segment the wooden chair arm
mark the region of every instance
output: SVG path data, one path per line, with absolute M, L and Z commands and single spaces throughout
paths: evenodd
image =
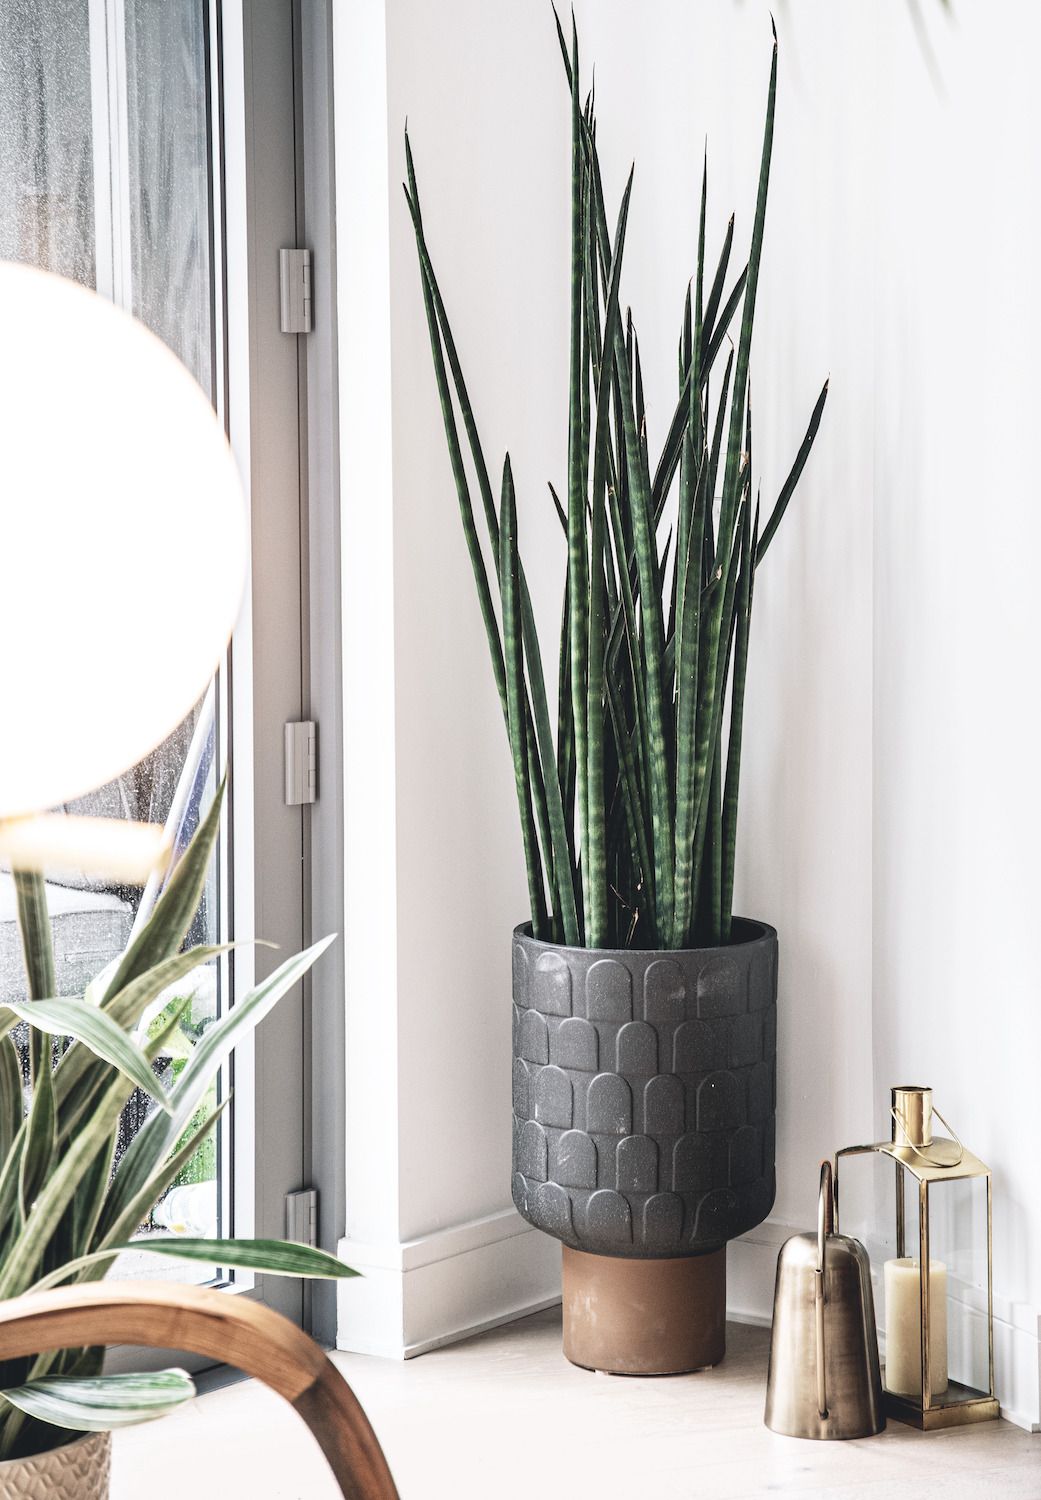
M 0 1362 L 60 1349 L 119 1344 L 182 1349 L 229 1364 L 266 1384 L 295 1408 L 318 1442 L 347 1500 L 398 1500 L 398 1493 L 373 1428 L 345 1379 L 315 1342 L 280 1314 L 246 1297 L 175 1283 L 96 1282 L 32 1293 L 0 1303 Z

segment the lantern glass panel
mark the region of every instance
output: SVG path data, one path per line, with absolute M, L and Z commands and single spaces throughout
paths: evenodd
M 880 1351 L 884 1359 L 884 1286 L 883 1269 L 885 1261 L 897 1256 L 894 1201 L 895 1165 L 890 1158 L 873 1153 L 842 1161 L 841 1169 L 841 1232 L 859 1240 L 868 1252 L 873 1299 L 880 1338 Z
M 929 1186 L 929 1218 L 930 1258 L 946 1266 L 947 1352 L 952 1395 L 958 1386 L 979 1394 L 989 1391 L 987 1227 L 987 1179 L 982 1177 L 945 1179 Z

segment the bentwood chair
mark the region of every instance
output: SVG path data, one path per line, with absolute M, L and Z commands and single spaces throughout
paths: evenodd
M 101 1282 L 76 1285 L 30 1294 L 0 1304 L 0 1362 L 65 1348 L 120 1344 L 185 1350 L 226 1363 L 265 1383 L 293 1406 L 320 1445 L 346 1500 L 398 1500 L 398 1493 L 376 1435 L 346 1380 L 313 1340 L 279 1314 L 255 1301 L 209 1289 L 169 1283 L 134 1284 Z

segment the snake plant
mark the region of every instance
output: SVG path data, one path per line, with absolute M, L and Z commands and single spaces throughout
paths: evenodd
M 155 909 L 126 951 L 91 983 L 82 997 L 56 999 L 52 940 L 42 875 L 16 872 L 14 877 L 28 984 L 28 1000 L 0 1003 L 0 1299 L 68 1283 L 100 1279 L 127 1248 L 273 1274 L 326 1277 L 353 1276 L 349 1268 L 320 1250 L 275 1240 L 195 1239 L 177 1235 L 134 1240 L 133 1235 L 214 1128 L 225 1104 L 211 1106 L 213 1078 L 234 1047 L 301 978 L 330 943 L 329 937 L 287 961 L 192 1041 L 181 1026 L 189 999 L 170 998 L 193 970 L 228 950 L 229 944 L 181 948 L 197 910 L 218 829 L 221 799 L 218 795 L 176 868 Z M 98 1431 L 156 1417 L 195 1393 L 189 1377 L 179 1370 L 137 1375 L 103 1375 L 100 1349 L 68 1349 L 0 1367 L 0 1460 L 59 1446 L 74 1431 Z M 121 1114 L 136 1088 L 150 1094 L 156 1105 L 121 1156 L 115 1153 Z M 14 1033 L 20 1020 L 28 1025 L 28 1090 Z M 182 1062 L 170 1081 L 162 1061 L 174 1053 Z
M 631 314 L 623 312 L 620 284 L 633 175 L 626 185 L 611 235 L 597 150 L 592 92 L 581 94 L 577 30 L 569 48 L 556 20 L 571 102 L 570 365 L 566 505 L 549 486 L 564 535 L 567 561 L 557 667 L 557 728 L 551 722 L 546 676 L 519 544 L 514 480 L 507 455 L 497 505 L 463 373 L 426 238 L 411 147 L 406 129 L 407 201 L 414 227 L 434 367 L 458 501 L 515 773 L 534 935 L 581 947 L 681 948 L 730 941 L 745 684 L 754 580 L 807 462 L 827 397 L 825 381 L 788 476 L 761 525 L 758 484 L 753 482 L 750 354 L 767 204 L 777 84 L 777 43 L 774 39 L 757 199 L 747 263 L 732 275 L 733 217 L 710 277 L 706 260 L 707 159 L 702 175 L 697 266 L 687 294 L 679 343 L 678 396 L 663 446 L 652 461 L 638 340 Z M 471 482 L 477 486 L 490 564 L 475 519 Z M 468 473 L 458 421 L 471 457 Z

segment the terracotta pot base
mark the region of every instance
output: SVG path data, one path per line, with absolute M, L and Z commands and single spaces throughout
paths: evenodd
M 663 1259 L 636 1259 L 592 1254 L 563 1246 L 563 1352 L 570 1362 L 586 1369 L 614 1374 L 655 1375 L 687 1373 L 716 1365 L 725 1354 L 725 1248 L 699 1256 Z

